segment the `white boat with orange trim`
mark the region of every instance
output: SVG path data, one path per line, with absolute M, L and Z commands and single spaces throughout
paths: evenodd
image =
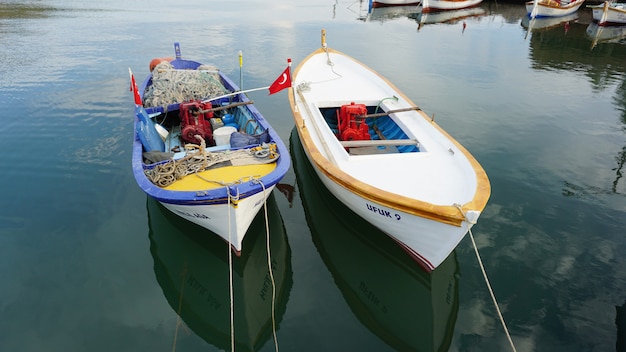
M 134 176 L 140 188 L 149 196 L 154 198 L 174 213 L 213 232 L 231 244 L 235 253 L 240 254 L 244 237 L 252 221 L 274 188 L 290 167 L 289 151 L 277 134 L 249 99 L 232 80 L 216 68 L 181 58 L 179 44 L 175 43 L 176 59 L 160 60 L 150 66 L 152 70 L 138 90 L 131 71 L 131 88 L 135 93 L 135 131 L 132 162 Z
M 419 263 L 428 271 L 433 270 L 445 260 L 477 220 L 490 197 L 490 183 L 484 170 L 469 152 L 441 128 L 404 94 L 385 78 L 351 57 L 327 47 L 323 30 L 321 48 L 314 51 L 299 64 L 293 75 L 293 88 L 288 92 L 297 130 L 305 152 L 319 177 L 332 194 L 360 216 L 394 239 Z
M 427 12 L 432 12 L 463 9 L 478 6 L 483 0 L 422 0 L 422 12 L 429 13 Z
M 626 24 L 626 3 L 621 3 L 610 1 L 605 1 L 604 3 L 596 5 L 589 6 L 587 7 L 592 9 L 592 13 L 593 21 L 597 23 L 600 26 L 605 26 L 622 25 Z
M 535 0 L 531 1 L 527 1 L 525 5 L 528 17 L 532 19 L 534 18 L 555 17 L 560 17 L 569 15 L 575 13 L 583 4 L 585 0 Z

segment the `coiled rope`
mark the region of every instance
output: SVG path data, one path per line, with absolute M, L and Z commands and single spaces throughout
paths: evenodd
M 511 347 L 514 352 L 516 352 L 516 349 L 509 332 L 501 312 L 497 301 L 489 280 L 485 269 L 472 233 L 471 228 L 475 223 L 468 220 L 460 204 L 455 204 L 466 220 L 470 225 L 468 228 L 468 232 L 474 248 L 477 259 L 487 286 L 496 309 L 498 315 Z
M 190 143 L 185 145 L 186 155 L 180 159 L 172 160 L 157 164 L 152 168 L 143 170 L 146 176 L 151 182 L 160 187 L 166 187 L 187 175 L 196 174 L 222 162 L 233 161 L 239 160 L 243 162 L 247 159 L 254 163 L 270 163 L 278 159 L 279 155 L 276 150 L 275 144 L 264 145 L 252 148 L 235 150 L 230 150 L 219 152 L 211 152 L 207 151 L 205 141 L 199 135 L 195 136 L 202 141 L 200 145 Z M 226 185 L 219 181 L 214 181 L 203 178 L 205 181 L 217 183 L 221 185 Z

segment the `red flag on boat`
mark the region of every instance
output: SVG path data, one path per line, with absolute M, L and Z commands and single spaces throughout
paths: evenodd
M 142 101 L 139 93 L 137 87 L 135 79 L 133 74 L 130 68 L 129 67 L 130 81 L 130 91 L 134 93 L 134 101 L 136 105 L 142 105 Z
M 278 92 L 282 90 L 283 89 L 291 87 L 291 81 L 290 72 L 291 60 L 289 57 L 288 62 L 288 66 L 283 72 L 272 84 L 269 88 L 269 93 L 270 95 Z

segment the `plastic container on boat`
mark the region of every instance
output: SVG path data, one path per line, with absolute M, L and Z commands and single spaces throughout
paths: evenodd
M 213 137 L 216 144 L 217 145 L 225 145 L 230 143 L 230 135 L 238 130 L 234 127 L 228 126 L 224 126 L 226 127 L 221 127 L 214 130 L 213 133 Z

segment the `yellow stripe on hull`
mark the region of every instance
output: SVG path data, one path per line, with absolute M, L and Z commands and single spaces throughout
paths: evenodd
M 164 189 L 172 191 L 186 191 L 207 190 L 224 187 L 224 184 L 231 184 L 240 180 L 246 181 L 254 177 L 262 177 L 274 171 L 276 167 L 276 163 L 270 163 L 268 164 L 261 164 L 238 166 L 231 166 L 221 167 L 204 171 L 194 174 L 188 175 L 166 187 Z

